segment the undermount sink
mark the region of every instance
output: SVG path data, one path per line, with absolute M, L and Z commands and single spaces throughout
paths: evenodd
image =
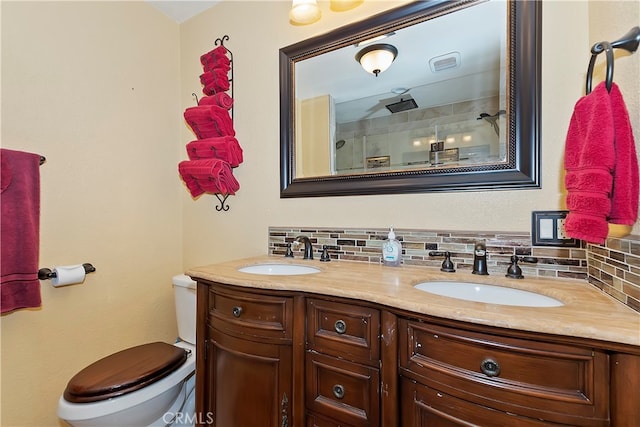
M 274 264 L 270 263 L 268 264 L 259 264 L 243 267 L 238 269 L 239 272 L 261 275 L 301 275 L 312 274 L 320 272 L 321 270 L 315 267 L 295 264 Z
M 414 286 L 415 288 L 432 294 L 464 300 L 502 305 L 529 307 L 555 307 L 564 305 L 562 302 L 550 297 L 529 291 L 493 285 L 462 282 L 433 281 L 420 283 Z

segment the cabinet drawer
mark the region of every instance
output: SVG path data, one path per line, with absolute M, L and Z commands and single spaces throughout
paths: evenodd
M 372 308 L 330 301 L 315 299 L 307 299 L 307 340 L 309 348 L 324 353 L 358 362 L 372 365 L 377 367 L 379 363 L 379 344 L 380 314 L 378 310 Z
M 290 341 L 292 336 L 293 302 L 292 297 L 282 297 L 251 292 L 237 291 L 220 286 L 211 286 L 209 294 L 209 310 L 208 321 L 211 327 L 226 333 L 246 338 L 255 337 L 264 340 L 272 340 L 276 342 Z
M 379 424 L 379 373 L 378 369 L 319 354 L 308 352 L 306 358 L 306 406 L 308 410 L 325 416 L 347 425 L 356 426 L 374 426 Z
M 581 347 L 540 342 L 499 336 L 404 320 L 399 321 L 400 337 L 400 364 L 402 373 L 440 391 L 504 411 L 555 422 L 577 425 L 606 425 L 608 418 L 608 358 L 605 353 Z
M 341 422 L 324 417 L 314 413 L 308 413 L 306 417 L 306 426 L 309 427 L 354 427 L 353 425 Z
M 427 427 L 431 426 L 448 427 L 454 427 L 474 425 L 480 425 L 484 427 L 503 427 L 507 426 L 534 427 L 552 426 L 553 424 L 532 419 L 524 418 L 471 403 L 435 390 L 403 377 L 401 387 L 401 418 L 403 427 Z

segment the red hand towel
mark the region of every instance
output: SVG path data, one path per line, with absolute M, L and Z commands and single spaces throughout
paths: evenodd
M 565 149 L 565 185 L 568 192 L 566 202 L 569 212 L 565 222 L 565 230 L 570 237 L 593 243 L 604 244 L 608 233 L 608 224 L 607 219 L 611 211 L 611 195 L 613 179 L 612 174 L 616 161 L 614 147 L 614 125 L 611 104 L 605 84 L 601 83 L 589 94 L 583 97 L 576 103 L 567 134 Z
M 200 99 L 199 105 L 216 105 L 220 107 L 224 108 L 228 110 L 233 106 L 233 99 L 228 93 L 224 92 L 220 92 L 210 96 L 206 96 Z
M 195 160 L 183 161 L 179 163 L 179 172 L 185 183 L 191 195 L 195 198 L 205 193 L 220 194 L 226 195 L 229 194 L 233 195 L 240 187 L 238 182 L 233 175 L 232 170 L 228 163 L 219 159 L 204 159 L 202 160 Z
M 617 85 L 613 82 L 610 95 L 615 133 L 615 149 L 616 159 L 615 163 L 611 212 L 609 216 L 609 222 L 616 224 L 632 225 L 637 221 L 640 189 L 639 180 L 638 161 L 632 129 L 624 99 Z
M 231 69 L 230 62 L 222 60 L 214 59 L 210 59 L 203 63 L 203 71 L 208 72 L 216 70 L 219 70 L 226 73 Z
M 207 95 L 212 95 L 219 92 L 223 92 L 229 90 L 230 84 L 227 71 L 220 69 L 214 69 L 203 73 L 200 77 L 200 82 L 204 85 L 203 92 Z
M 5 313 L 16 309 L 37 307 L 41 306 L 40 284 L 37 276 L 39 248 L 40 184 L 39 167 L 40 155 L 5 149 L 0 149 L 1 182 L 0 191 L 0 208 L 1 212 L 0 223 L 1 240 L 0 245 L 1 272 L 0 293 L 0 312 Z
M 230 67 L 230 60 L 227 55 L 227 49 L 221 45 L 206 53 L 201 56 L 200 60 L 204 70 L 208 71 L 215 68 L 223 68 L 227 67 L 227 72 Z
M 228 111 L 215 105 L 205 105 L 201 106 L 187 108 L 184 113 L 184 118 L 198 139 L 204 139 L 212 137 L 228 136 L 235 136 L 235 132 L 233 128 L 233 124 Z
M 226 136 L 222 137 L 210 138 L 193 141 L 187 144 L 186 148 L 190 160 L 195 160 L 207 158 L 216 158 L 228 162 L 231 167 L 237 167 L 243 160 L 243 152 L 236 138 L 231 136 Z

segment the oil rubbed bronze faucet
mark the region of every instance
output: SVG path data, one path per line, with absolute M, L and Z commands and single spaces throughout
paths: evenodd
M 486 250 L 486 244 L 479 242 L 475 246 L 474 251 L 473 274 L 482 275 L 488 275 L 487 267 Z
M 294 241 L 297 244 L 304 243 L 304 255 L 303 259 L 306 259 L 313 260 L 313 246 L 310 239 L 306 236 L 303 235 L 296 237 Z

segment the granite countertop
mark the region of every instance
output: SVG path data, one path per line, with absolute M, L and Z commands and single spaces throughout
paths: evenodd
M 589 284 L 575 280 L 539 278 L 510 279 L 500 275 L 478 276 L 466 271 L 445 273 L 436 268 L 406 266 L 392 267 L 360 262 L 338 261 L 325 262 L 269 256 L 262 256 L 236 260 L 189 269 L 186 274 L 193 278 L 250 288 L 296 291 L 368 301 L 389 307 L 442 318 L 512 329 L 592 339 L 636 346 L 640 346 L 640 314 Z M 425 281 L 453 281 L 491 284 L 531 291 L 560 300 L 565 305 L 556 307 L 523 307 L 481 303 L 440 296 L 415 289 L 413 285 Z M 238 268 L 261 263 L 306 265 L 321 269 L 320 273 L 304 275 L 259 275 L 239 272 Z

